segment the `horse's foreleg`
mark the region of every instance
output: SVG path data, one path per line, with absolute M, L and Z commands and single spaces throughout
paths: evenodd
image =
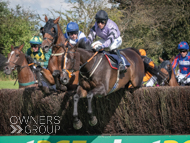
M 78 94 L 76 93 L 73 97 L 74 103 L 74 107 L 73 114 L 74 120 L 73 127 L 78 130 L 79 129 L 82 127 L 82 122 L 79 120 L 78 115 L 78 102 L 80 98 Z
M 93 115 L 92 106 L 92 99 L 94 95 L 101 95 L 105 96 L 106 94 L 105 86 L 102 84 L 97 85 L 93 90 L 91 90 L 87 95 L 88 105 L 88 109 L 87 113 L 88 113 L 90 117 L 90 121 L 89 122 L 91 126 L 95 126 L 97 124 L 97 120 L 96 116 Z
M 36 67 L 36 71 L 35 69 L 36 73 L 36 74 L 38 81 L 38 87 L 42 88 L 43 86 L 40 75 L 40 72 L 42 68 L 40 67 Z
M 45 78 L 49 83 L 53 85 L 54 83 L 55 85 L 55 81 L 54 78 L 49 70 L 42 68 L 41 72 Z

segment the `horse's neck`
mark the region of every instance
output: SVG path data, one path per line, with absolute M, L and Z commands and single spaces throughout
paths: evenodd
M 34 75 L 32 71 L 28 65 L 27 61 L 26 60 L 25 58 L 20 68 L 17 68 L 18 80 L 18 82 L 22 83 L 26 83 L 34 81 Z M 21 68 L 22 67 L 24 68 Z
M 171 80 L 170 78 L 169 85 L 172 86 L 179 86 L 179 85 L 176 80 L 175 75 L 173 70 L 172 68 Z
M 77 52 L 81 53 L 80 54 L 80 60 L 82 64 L 86 63 L 94 54 L 94 53 L 81 48 L 77 48 Z M 93 60 L 93 59 L 92 58 L 92 60 Z
M 63 48 L 59 48 L 63 45 L 64 45 L 66 40 L 62 31 L 59 25 L 57 25 L 58 29 L 58 37 L 56 43 L 56 44 L 52 49 L 52 53 L 54 54 L 55 53 L 59 53 L 63 51 Z

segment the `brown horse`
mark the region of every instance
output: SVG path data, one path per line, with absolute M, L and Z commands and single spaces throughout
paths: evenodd
M 65 68 L 69 70 L 70 68 L 74 66 L 72 61 L 74 60 L 74 53 L 79 53 L 80 57 L 80 62 L 81 66 L 80 71 L 79 85 L 77 89 L 77 91 L 73 98 L 74 100 L 74 109 L 73 113 L 74 119 L 73 127 L 76 129 L 80 129 L 82 127 L 82 123 L 78 117 L 78 103 L 79 99 L 83 97 L 87 97 L 88 103 L 88 111 L 87 111 L 90 117 L 90 119 L 89 123 L 93 126 L 97 124 L 97 120 L 96 116 L 93 115 L 91 103 L 93 97 L 96 96 L 105 96 L 122 88 L 128 87 L 128 84 L 131 83 L 134 88 L 138 88 L 141 87 L 142 80 L 145 73 L 145 67 L 144 63 L 138 51 L 133 48 L 129 48 L 123 49 L 121 50 L 121 54 L 129 61 L 130 65 L 130 67 L 128 68 L 126 73 L 122 73 L 120 74 L 118 70 L 112 68 L 103 53 L 98 54 L 91 51 L 80 48 L 75 47 L 71 48 L 68 49 L 67 54 L 65 58 L 68 62 L 64 63 Z M 65 72 L 63 74 L 64 78 L 69 78 L 68 74 L 69 73 Z M 67 85 L 67 82 L 63 83 Z
M 8 55 L 8 60 L 6 66 L 5 65 L 4 70 L 5 74 L 10 75 L 13 70 L 17 69 L 18 78 L 19 88 L 37 87 L 39 85 L 36 82 L 36 76 L 34 72 L 33 72 L 29 66 L 31 65 L 29 64 L 28 63 L 24 53 L 22 51 L 24 44 L 18 47 L 15 47 L 11 46 L 11 51 Z M 42 71 L 43 75 L 47 81 L 52 81 L 51 77 L 52 78 L 53 78 L 49 71 L 43 68 L 42 67 Z M 56 83 L 50 82 L 48 83 L 50 84 L 54 84 Z
M 177 81 L 172 67 L 172 63 L 175 57 L 173 57 L 169 60 L 165 60 L 165 61 L 161 58 L 159 56 L 159 59 L 161 63 L 159 66 L 160 67 L 160 71 L 165 74 L 165 79 L 163 85 L 175 86 L 179 86 L 178 82 Z
M 67 88 L 60 83 L 64 83 L 66 79 L 64 78 L 63 77 L 64 68 L 63 65 L 63 57 L 65 53 L 64 46 L 67 46 L 65 37 L 58 22 L 59 22 L 60 17 L 54 20 L 50 19 L 48 20 L 47 16 L 45 16 L 45 20 L 46 22 L 45 26 L 40 29 L 41 32 L 43 36 L 42 48 L 46 53 L 52 46 L 52 54 L 49 60 L 48 68 L 52 74 L 54 78 L 56 84 L 56 88 L 61 90 L 64 91 L 68 89 L 66 88 L 72 89 L 76 89 L 78 83 L 79 65 L 78 68 L 73 69 L 72 73 L 70 75 L 72 78 L 68 81 Z

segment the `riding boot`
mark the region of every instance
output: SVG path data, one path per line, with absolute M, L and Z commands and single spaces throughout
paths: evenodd
M 119 68 L 120 72 L 124 72 L 123 73 L 127 72 L 127 69 L 123 62 L 122 57 L 121 59 L 121 55 L 118 49 L 113 50 L 114 54 L 115 52 L 119 58 L 120 63 L 119 64 Z
M 42 67 L 38 66 L 36 68 L 36 74 L 38 82 L 38 86 L 41 87 L 43 87 L 43 85 L 41 81 L 41 75 L 40 74 L 41 68 Z

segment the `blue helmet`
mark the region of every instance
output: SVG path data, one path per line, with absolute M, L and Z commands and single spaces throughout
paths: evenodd
M 79 27 L 77 23 L 73 22 L 71 22 L 67 24 L 66 32 L 69 33 L 67 32 L 72 32 L 77 31 L 78 32 L 79 31 Z
M 183 49 L 184 49 L 188 50 L 189 48 L 189 46 L 187 42 L 183 41 L 179 43 L 178 46 L 178 50 Z

